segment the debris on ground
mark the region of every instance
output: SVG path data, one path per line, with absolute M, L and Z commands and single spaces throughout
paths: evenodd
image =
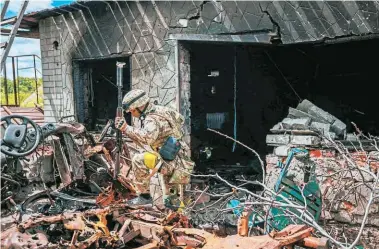
M 194 174 L 189 185 L 183 191 L 183 207 L 178 194 L 169 207 L 160 202 L 162 190 L 157 176 L 152 178 L 151 192 L 155 201 L 153 205 L 132 208 L 126 205 L 126 201 L 135 197 L 136 193 L 128 177 L 132 156 L 143 149 L 126 139 L 123 140 L 120 174 L 117 179 L 113 178 L 116 144 L 111 121 L 100 134 L 88 133 L 82 124 L 70 122 L 40 126 L 41 141 L 33 152 L 22 157 L 2 156 L 1 192 L 2 220 L 1 248 L 203 248 L 291 248 L 295 246 L 306 248 L 328 248 L 332 245 L 348 249 L 347 243 L 363 245 L 379 244 L 379 205 L 376 191 L 378 187 L 379 150 L 376 144 L 378 138 L 364 135 L 357 129 L 356 133 L 347 133 L 346 125 L 338 119 L 305 99 L 296 109 L 290 107 L 288 116 L 272 128 L 266 139 L 267 145 L 273 147 L 273 153 L 266 156 L 265 164 L 258 156 L 253 166 L 265 169 L 261 179 L 242 165 L 229 166 L 217 165 L 200 174 Z

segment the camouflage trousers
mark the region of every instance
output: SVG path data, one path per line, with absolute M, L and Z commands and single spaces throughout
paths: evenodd
M 163 195 L 170 195 L 170 190 L 175 186 L 179 184 L 188 184 L 190 178 L 188 173 L 192 173 L 194 163 L 183 160 L 178 156 L 174 161 L 168 162 L 164 161 L 162 167 L 160 171 L 161 177 L 159 178 L 164 180 L 159 183 L 165 185 L 161 187 L 167 192 Z M 150 173 L 149 169 L 145 166 L 144 159 L 144 153 L 138 153 L 133 156 L 132 161 L 132 168 L 130 172 L 128 177 L 131 179 L 131 183 L 134 187 L 137 193 L 137 194 L 146 193 L 150 193 L 150 179 L 147 179 Z

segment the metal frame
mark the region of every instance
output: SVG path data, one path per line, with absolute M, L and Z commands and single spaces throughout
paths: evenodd
M 5 62 L 7 57 L 8 57 L 9 52 L 14 40 L 23 17 L 26 9 L 28 5 L 29 1 L 30 0 L 25 0 L 22 5 L 17 17 L 15 24 L 14 24 L 10 33 L 9 39 L 5 48 L 2 55 L 1 60 L 1 65 L 4 65 Z M 3 17 L 3 13 L 5 17 L 5 13 L 2 12 L 1 14 Z M 4 3 L 7 4 L 7 3 L 8 2 Z M 5 9 L 4 7 L 3 11 Z M 1 69 L 3 68 L 2 66 Z
M 5 103 L 6 104 L 2 103 L 2 105 L 9 106 L 18 106 L 20 105 L 18 88 L 19 84 L 18 77 L 19 79 L 19 72 L 20 70 L 29 69 L 34 69 L 35 89 L 37 96 L 37 102 L 38 104 L 39 100 L 40 97 L 38 93 L 38 82 L 37 71 L 42 77 L 42 73 L 37 69 L 36 64 L 36 57 L 41 60 L 41 58 L 37 55 L 30 54 L 26 55 L 12 56 L 7 56 L 12 59 L 12 66 L 13 86 L 13 90 L 14 98 L 15 102 L 12 104 L 9 103 L 8 88 L 7 71 L 6 67 L 6 63 L 3 64 L 4 74 L 5 79 L 4 81 Z M 18 58 L 23 57 L 29 57 L 32 56 L 33 58 L 33 66 L 31 67 L 19 68 L 18 65 Z

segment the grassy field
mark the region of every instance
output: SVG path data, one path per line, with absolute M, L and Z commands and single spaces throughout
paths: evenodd
M 18 100 L 18 104 L 22 107 L 35 107 L 34 103 L 36 103 L 43 107 L 43 99 L 42 80 L 38 78 L 38 94 L 39 98 L 37 103 L 37 95 L 35 89 L 35 80 L 32 78 L 19 77 Z M 8 105 L 14 105 L 16 104 L 14 95 L 13 90 L 13 82 L 8 79 Z M 1 105 L 7 105 L 6 98 L 4 88 L 4 80 L 2 77 L 1 82 L 1 89 L 0 93 L 1 97 Z

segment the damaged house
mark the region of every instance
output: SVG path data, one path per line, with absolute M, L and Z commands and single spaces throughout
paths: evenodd
M 185 117 L 185 139 L 190 145 L 193 158 L 199 171 L 210 171 L 226 175 L 250 174 L 261 180 L 263 175 L 275 184 L 283 167 L 276 167 L 279 160 L 283 165 L 294 147 L 306 148 L 313 164 L 330 160 L 337 164 L 345 160 L 343 151 L 326 147 L 343 140 L 343 148 L 354 149 L 361 146 L 360 140 L 368 140 L 362 148 L 367 154 L 363 160 L 378 161 L 377 149 L 371 145 L 372 140 L 353 134 L 356 130 L 352 122 L 365 133 L 379 134 L 379 119 L 376 108 L 377 92 L 375 88 L 377 64 L 375 60 L 379 57 L 379 3 L 372 1 L 346 1 L 342 2 L 304 1 L 224 1 L 78 1 L 69 5 L 27 14 L 21 22 L 33 35 L 39 35 L 42 57 L 45 123 L 57 123 L 65 119 L 73 119 L 84 124 L 88 131 L 99 134 L 110 119 L 114 119 L 117 106 L 116 61 L 125 62 L 123 92 L 137 88 L 145 89 L 156 104 L 170 106 L 180 111 Z M 327 216 L 348 225 L 356 235 L 364 218 L 365 203 L 347 198 L 344 206 L 331 207 Z M 379 204 L 375 203 L 369 215 L 373 229 L 364 235 L 368 244 L 377 243 L 372 237 L 378 237 Z M 256 155 L 236 142 L 207 130 L 212 129 L 227 135 L 255 150 Z M 310 164 L 295 157 L 295 175 Z M 258 156 L 266 160 L 266 172 L 262 172 Z M 336 184 L 336 180 L 315 178 L 321 183 Z M 325 213 L 318 213 L 318 218 L 325 218 Z M 345 198 L 334 194 L 331 198 Z M 293 180 L 299 184 L 306 180 Z M 318 175 L 316 168 L 311 175 Z M 325 186 L 320 190 L 324 196 Z M 376 174 L 375 162 L 372 170 Z

